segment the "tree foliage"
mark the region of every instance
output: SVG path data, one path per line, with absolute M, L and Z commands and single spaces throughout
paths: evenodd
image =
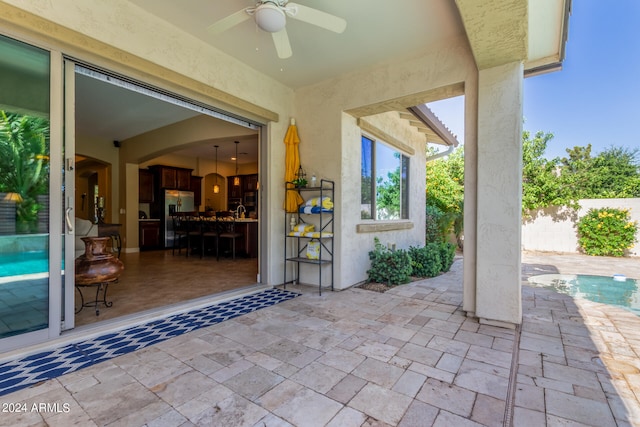
M 400 193 L 401 189 L 400 180 L 400 166 L 387 174 L 387 178 L 385 181 L 383 177 L 377 177 L 376 188 L 376 201 L 377 219 L 396 219 L 400 218 L 400 207 L 401 197 Z
M 48 194 L 49 161 L 49 120 L 0 110 L 0 191 L 19 194 L 21 200 L 17 205 L 17 219 L 20 231 L 32 232 L 36 226 L 37 214 L 40 207 L 37 202 L 37 196 Z
M 522 209 L 525 216 L 531 211 L 552 206 L 577 208 L 579 199 L 617 198 L 640 197 L 640 167 L 639 163 L 640 149 L 631 149 L 623 147 L 610 147 L 597 154 L 592 154 L 592 145 L 578 146 L 566 150 L 567 157 L 549 159 L 545 157 L 547 146 L 553 138 L 553 134 L 539 131 L 534 135 L 525 130 L 522 134 L 523 167 L 522 182 Z M 463 195 L 464 167 L 463 149 L 459 148 L 448 157 L 427 163 L 427 206 L 435 206 L 448 217 L 442 221 L 449 221 L 445 229 L 450 230 L 450 225 L 455 223 L 453 218 L 461 219 Z
M 558 159 L 547 160 L 544 156 L 549 141 L 553 138 L 553 134 L 539 131 L 532 137 L 528 131 L 524 131 L 522 135 L 523 159 L 522 208 L 524 214 L 528 211 L 551 206 L 570 206 L 575 205 L 577 199 L 571 187 L 566 187 L 560 177 L 558 166 Z
M 464 189 L 464 153 L 461 146 L 446 158 L 442 158 L 427 163 L 426 170 L 426 242 L 444 242 L 448 235 L 452 231 L 459 237 L 462 232 Z M 436 154 L 431 151 L 430 155 Z
M 576 147 L 567 150 L 568 156 L 559 160 L 562 172 L 561 178 L 565 185 L 570 186 L 575 189 L 577 198 L 589 199 L 610 198 L 627 198 L 640 196 L 640 173 L 638 159 L 638 149 L 611 146 L 595 156 L 591 155 L 591 144 L 584 147 Z

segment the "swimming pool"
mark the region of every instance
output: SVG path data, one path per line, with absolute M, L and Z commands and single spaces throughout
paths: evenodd
M 26 274 L 49 272 L 48 263 L 48 253 L 44 251 L 33 251 L 14 254 L 4 254 L 0 255 L 0 277 L 20 276 Z
M 639 281 L 622 276 L 614 277 L 587 275 L 546 274 L 531 277 L 528 279 L 531 285 L 552 289 L 558 292 L 569 295 L 586 299 L 592 301 L 625 308 L 640 316 L 640 290 L 638 289 Z

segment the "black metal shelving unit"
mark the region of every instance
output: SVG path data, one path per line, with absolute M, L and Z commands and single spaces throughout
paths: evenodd
M 300 264 L 316 265 L 318 269 L 318 286 L 320 296 L 322 292 L 322 273 L 323 267 L 329 265 L 331 273 L 330 287 L 334 291 L 334 234 L 335 202 L 334 196 L 335 188 L 335 181 L 320 179 L 320 187 L 296 187 L 291 183 L 286 183 L 286 191 L 295 191 L 302 195 L 305 200 L 310 197 L 319 197 L 320 202 L 325 197 L 329 197 L 334 204 L 332 210 L 327 210 L 320 208 L 318 213 L 305 213 L 299 211 L 295 213 L 285 213 L 284 276 L 284 287 L 289 283 L 299 283 L 300 273 Z M 319 237 L 293 236 L 289 234 L 290 230 L 289 215 L 295 215 L 297 224 L 313 224 L 316 232 L 320 233 Z M 306 257 L 307 246 L 311 241 L 320 241 L 319 259 L 311 259 Z M 295 275 L 288 280 L 287 269 L 290 263 L 295 263 Z

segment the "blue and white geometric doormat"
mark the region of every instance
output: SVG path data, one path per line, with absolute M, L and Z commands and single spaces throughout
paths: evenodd
M 67 345 L 58 349 L 29 356 L 23 359 L 4 363 L 0 367 L 0 396 L 13 392 L 48 379 L 54 378 L 148 346 L 197 329 L 205 327 L 297 297 L 298 293 L 277 289 L 269 289 L 258 293 L 170 317 L 84 341 Z

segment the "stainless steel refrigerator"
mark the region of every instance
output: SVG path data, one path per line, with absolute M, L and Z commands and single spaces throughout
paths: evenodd
M 174 238 L 172 215 L 176 212 L 185 212 L 194 211 L 194 193 L 190 191 L 168 190 L 164 190 L 164 231 L 165 247 L 172 247 Z

